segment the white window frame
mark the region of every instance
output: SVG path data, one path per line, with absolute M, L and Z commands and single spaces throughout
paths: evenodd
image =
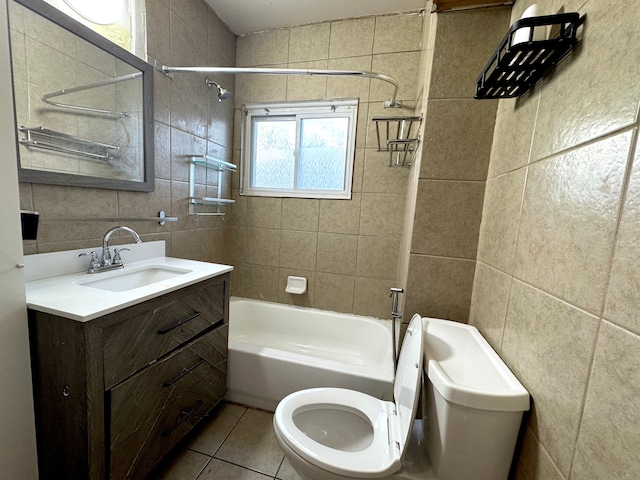
M 358 99 L 325 100 L 324 101 L 302 102 L 264 103 L 245 104 L 243 108 L 245 116 L 243 123 L 242 136 L 242 155 L 240 172 L 241 178 L 241 194 L 251 196 L 287 197 L 304 198 L 339 199 L 351 199 L 358 105 Z M 252 187 L 252 179 L 254 152 L 254 142 L 252 129 L 254 118 L 265 117 L 287 117 L 296 119 L 296 142 L 294 154 L 294 176 L 297 175 L 301 120 L 309 118 L 328 118 L 343 117 L 349 119 L 347 146 L 345 162 L 345 181 L 343 190 L 300 189 L 262 188 Z

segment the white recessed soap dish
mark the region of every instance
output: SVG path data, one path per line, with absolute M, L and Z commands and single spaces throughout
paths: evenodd
M 306 293 L 307 289 L 307 278 L 303 277 L 291 276 L 287 276 L 287 284 L 285 290 L 286 293 L 293 294 L 302 294 Z

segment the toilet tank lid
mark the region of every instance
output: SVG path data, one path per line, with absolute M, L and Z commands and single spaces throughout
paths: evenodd
M 424 352 L 424 366 L 430 381 L 442 397 L 452 403 L 472 408 L 495 411 L 525 411 L 529 409 L 529 394 L 511 371 L 475 327 L 457 322 L 430 318 L 424 318 L 425 347 Z

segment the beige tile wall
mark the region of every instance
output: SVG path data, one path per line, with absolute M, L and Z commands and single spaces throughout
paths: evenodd
M 35 209 L 42 214 L 38 242 L 25 242 L 25 253 L 36 253 L 97 246 L 108 229 L 123 222 L 84 222 L 80 220 L 61 223 L 47 223 L 48 218 L 154 217 L 161 210 L 165 210 L 168 216 L 178 216 L 180 221 L 162 226 L 152 222 L 125 222 L 141 234 L 143 241 L 166 240 L 168 255 L 208 261 L 225 261 L 234 254 L 234 246 L 228 239 L 231 228 L 226 226 L 232 223 L 219 218 L 197 218 L 187 215 L 188 175 L 187 157 L 192 154 L 210 154 L 227 161 L 232 159 L 233 101 L 218 102 L 217 97 L 205 87 L 204 75 L 174 74 L 172 80 L 157 72 L 155 79 L 155 163 L 156 189 L 151 193 L 146 193 L 22 183 L 20 187 L 22 209 Z M 146 0 L 149 62 L 177 66 L 235 65 L 236 37 L 203 0 Z M 233 76 L 211 77 L 228 88 L 233 88 Z M 200 176 L 198 190 L 205 195 L 205 179 Z M 130 237 L 121 237 L 121 241 L 128 242 Z M 234 212 L 231 216 L 237 218 L 240 214 Z M 229 186 L 231 178 L 225 180 Z
M 172 65 L 267 65 L 378 69 L 402 78 L 401 98 L 424 106 L 426 127 L 420 165 L 411 171 L 381 168 L 379 156 L 368 139 L 368 118 L 379 113 L 384 88 L 366 80 L 237 76 L 235 83 L 235 106 L 251 101 L 357 96 L 362 99 L 352 201 L 241 198 L 236 179 L 231 193 L 237 201 L 225 220 L 189 218 L 187 214 L 185 156 L 209 151 L 231 160 L 231 131 L 240 132 L 240 115 L 232 122 L 232 102 L 220 103 L 202 86 L 203 78 L 176 75 L 174 80 L 156 75 L 156 192 L 144 193 L 26 184 L 20 186 L 22 208 L 39 210 L 43 217 L 91 217 L 148 215 L 163 209 L 181 220 L 165 227 L 144 223 L 130 224 L 148 239 L 166 239 L 170 255 L 234 263 L 233 290 L 238 295 L 336 310 L 384 316 L 388 313 L 387 289 L 394 284 L 396 270 L 409 281 L 408 311 L 464 320 L 471 304 L 469 322 L 477 326 L 532 394 L 533 406 L 524 428 L 514 475 L 516 479 L 562 480 L 640 478 L 640 323 L 637 309 L 640 302 L 640 154 L 636 154 L 640 81 L 637 41 L 640 30 L 626 0 L 538 0 L 547 13 L 577 10 L 588 15 L 582 40 L 571 59 L 523 98 L 498 102 L 492 146 L 488 140 L 492 103 L 470 101 L 475 76 L 506 28 L 505 14 L 495 9 L 439 15 L 433 44 L 420 47 L 421 17 L 396 15 L 311 25 L 244 36 L 237 40 L 202 1 L 147 0 L 150 57 Z M 42 223 L 39 241 L 24 244 L 27 253 L 95 246 L 114 223 Z M 294 299 L 283 292 L 287 274 L 309 277 L 309 295 Z M 511 16 L 515 21 L 531 1 L 517 1 Z M 481 227 L 476 216 L 487 167 Z M 240 135 L 233 137 L 234 161 L 239 159 Z M 409 234 L 400 250 L 402 223 Z M 478 236 L 477 263 L 472 252 Z M 405 194 L 417 199 L 405 206 Z M 233 79 L 220 77 L 227 87 Z
M 404 313 L 407 321 L 413 314 L 464 321 L 468 319 L 485 185 L 490 156 L 497 101 L 474 101 L 475 80 L 508 27 L 509 8 L 495 8 L 439 14 L 432 19 L 431 48 L 425 51 L 421 112 L 424 118 L 423 142 L 414 178 L 408 189 L 410 198 L 409 217 L 405 223 L 401 270 L 403 283 L 406 288 Z
M 387 168 L 388 157 L 376 151 L 370 118 L 375 115 L 391 115 L 382 106 L 382 101 L 390 99 L 391 89 L 387 84 L 366 79 L 237 75 L 235 89 L 236 119 L 235 123 L 234 162 L 240 162 L 240 108 L 243 103 L 354 97 L 360 98 L 352 200 L 289 199 L 239 196 L 239 180 L 234 183 L 233 196 L 246 207 L 232 216 L 234 252 L 233 294 L 248 297 L 387 318 L 390 311 L 388 289 L 395 286 L 408 169 Z M 410 116 L 415 105 L 423 17 L 417 14 L 401 14 L 336 21 L 250 34 L 238 38 L 237 66 L 270 66 L 302 68 L 373 70 L 393 76 L 401 83 L 397 99 L 406 101 Z M 288 274 L 308 277 L 310 284 L 309 292 L 301 296 L 292 296 L 283 292 Z
M 640 72 L 637 43 L 640 27 L 627 2 L 537 0 L 548 15 L 562 9 L 587 15 L 581 41 L 573 56 L 523 98 L 499 102 L 480 233 L 470 318 L 532 394 L 532 409 L 523 432 L 514 479 L 560 480 L 640 478 L 640 324 L 638 312 L 640 301 L 640 156 L 637 152 L 638 108 L 640 104 Z M 531 2 L 527 0 L 516 3 L 511 17 L 515 21 Z

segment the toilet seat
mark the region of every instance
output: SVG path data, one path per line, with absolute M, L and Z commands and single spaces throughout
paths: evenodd
M 420 315 L 414 315 L 408 327 L 400 354 L 394 387 L 394 402 L 383 401 L 361 392 L 339 388 L 317 388 L 298 391 L 284 398 L 277 407 L 274 416 L 274 426 L 277 437 L 299 457 L 318 468 L 345 477 L 379 478 L 388 476 L 401 469 L 401 462 L 410 434 L 417 406 L 421 380 L 423 349 L 422 321 Z M 365 420 L 371 429 L 360 433 L 362 442 L 350 452 L 348 448 L 334 448 L 312 438 L 296 424 L 296 417 L 308 412 L 317 412 L 316 418 L 305 428 L 330 435 L 340 422 L 349 421 L 350 415 Z M 332 409 L 341 413 L 333 415 Z
M 398 443 L 389 440 L 389 417 L 395 410 L 394 403 L 380 400 L 363 393 L 351 390 L 338 388 L 315 388 L 296 392 L 288 396 L 280 402 L 274 415 L 274 425 L 282 440 L 297 454 L 305 460 L 318 467 L 343 476 L 351 476 L 355 472 L 360 472 L 373 478 L 386 476 L 398 470 L 400 465 L 401 455 Z M 317 409 L 341 410 L 361 417 L 370 423 L 372 430 L 372 437 L 370 445 L 357 451 L 346 451 L 326 446 L 311 438 L 295 424 L 295 416 L 301 413 Z

